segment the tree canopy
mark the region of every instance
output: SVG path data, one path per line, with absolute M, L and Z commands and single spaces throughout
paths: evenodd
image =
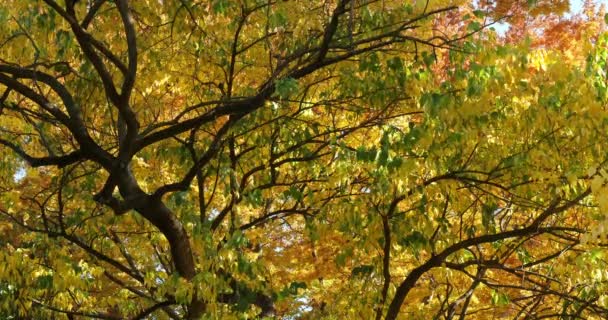
M 80 0 L 3 0 L 0 11 L 0 317 L 7 319 L 264 319 L 605 319 L 608 315 L 607 253 L 608 167 L 608 37 L 603 9 L 587 0 L 582 13 L 565 16 L 570 4 L 564 0 L 484 2 L 459 0 L 400 1 L 396 0 Z M 492 28 L 499 22 L 512 26 L 504 34 Z

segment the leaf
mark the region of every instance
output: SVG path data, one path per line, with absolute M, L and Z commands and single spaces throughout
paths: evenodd
M 432 67 L 430 66 L 436 61 L 436 57 L 435 53 L 433 53 L 429 54 L 428 52 L 424 51 L 423 53 L 422 51 L 422 56 L 424 64 L 428 67 Z
M 481 25 L 480 23 L 476 21 L 471 21 L 467 26 L 467 30 L 471 32 L 476 32 L 480 30 L 481 29 Z
M 254 189 L 254 190 L 248 193 L 247 194 L 247 201 L 255 207 L 260 207 L 264 202 L 264 200 L 262 196 L 262 191 L 259 189 Z
M 38 287 L 44 289 L 51 289 L 53 286 L 53 276 L 51 275 L 43 275 L 37 277 L 36 282 Z
M 284 12 L 280 11 L 278 11 L 273 13 L 270 17 L 270 27 L 273 28 L 283 27 L 288 23 L 288 19 Z
M 298 90 L 298 81 L 292 78 L 284 78 L 279 80 L 278 80 L 275 85 L 275 96 L 277 96 L 282 99 L 286 99 L 297 92 Z
M 307 289 L 307 287 L 306 283 L 297 281 L 295 282 L 291 282 L 288 287 L 284 288 L 282 292 L 283 297 L 284 296 L 291 295 L 297 295 L 299 290 L 302 289 L 302 290 Z
M 491 297 L 492 304 L 498 306 L 504 306 L 509 305 L 510 301 L 509 296 L 502 292 L 494 290 L 492 290 Z
M 290 186 L 284 193 L 285 197 L 288 199 L 290 198 L 296 201 L 301 201 L 303 198 L 303 194 L 298 188 L 294 186 Z
M 417 255 L 418 255 L 420 251 L 426 247 L 429 243 L 427 239 L 424 234 L 418 231 L 413 231 L 413 232 L 402 238 L 398 240 L 399 244 L 403 246 L 408 248 Z
M 351 277 L 365 277 L 371 275 L 375 268 L 371 265 L 361 265 L 352 269 L 351 273 Z
M 476 17 L 481 19 L 482 18 L 486 16 L 486 12 L 482 10 L 474 10 L 473 12 L 475 16 Z
M 212 4 L 213 10 L 214 12 L 218 14 L 226 14 L 228 9 L 230 6 L 230 2 L 227 0 L 213 0 L 213 6 Z
M 497 212 L 498 208 L 497 204 L 492 203 L 488 203 L 490 204 L 483 204 L 482 207 L 482 224 L 486 230 L 492 233 L 496 232 L 495 231 L 495 222 L 494 217 Z
M 66 312 L 107 318 L 168 317 L 243 319 L 278 317 L 289 319 L 372 319 L 376 317 L 423 319 L 446 313 L 477 277 L 492 279 L 470 291 L 468 309 L 475 320 L 522 314 L 540 318 L 575 315 L 585 319 L 603 319 L 608 293 L 605 259 L 608 228 L 606 192 L 608 133 L 608 41 L 599 7 L 586 1 L 581 14 L 565 15 L 569 1 L 513 1 L 278 1 L 246 0 L 116 1 L 72 1 L 58 1 L 64 13 L 48 1 L 3 0 L 0 15 L 0 319 L 65 319 Z M 521 278 L 499 270 L 499 263 L 526 276 Z M 483 28 L 493 22 L 501 23 L 497 33 Z M 390 272 L 386 295 L 380 289 Z M 534 279 L 552 279 L 548 287 Z M 545 304 L 528 303 L 532 296 Z

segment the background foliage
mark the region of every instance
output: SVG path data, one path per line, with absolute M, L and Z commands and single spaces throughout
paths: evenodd
M 362 319 L 465 319 L 527 318 L 599 319 L 608 317 L 605 259 L 607 192 L 607 40 L 603 9 L 587 2 L 582 13 L 564 19 L 568 1 L 498 1 L 491 4 L 463 1 L 397 1 L 149 0 L 31 1 L 5 0 L 0 8 L 0 175 L 0 314 L 3 318 L 194 319 L 295 318 Z M 511 28 L 501 35 L 491 28 L 498 21 L 507 21 Z

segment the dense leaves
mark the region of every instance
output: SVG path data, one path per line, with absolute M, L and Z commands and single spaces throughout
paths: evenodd
M 600 319 L 608 317 L 605 263 L 608 124 L 606 72 L 608 48 L 601 11 L 589 4 L 586 17 L 555 21 L 569 8 L 566 1 L 498 1 L 491 6 L 463 1 L 313 1 L 221 0 L 207 1 L 5 0 L 0 9 L 0 176 L 0 316 L 4 318 L 201 319 L 287 318 L 332 319 L 527 318 Z M 508 15 L 512 28 L 504 39 L 489 26 Z M 563 20 L 575 29 L 576 37 L 567 41 Z M 521 29 L 529 19 L 545 29 Z

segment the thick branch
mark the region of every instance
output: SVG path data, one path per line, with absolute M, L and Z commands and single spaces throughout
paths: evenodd
M 33 157 L 26 153 L 23 149 L 16 145 L 4 139 L 0 139 L 0 144 L 5 146 L 13 150 L 17 154 L 31 166 L 33 167 L 50 166 L 57 166 L 61 168 L 71 164 L 75 163 L 84 159 L 82 152 L 78 150 L 63 156 Z
M 164 301 L 155 304 L 143 310 L 138 314 L 132 318 L 133 320 L 146 319 L 147 316 L 152 314 L 155 311 L 164 307 L 170 306 L 174 304 L 176 302 L 172 301 Z
M 125 77 L 122 85 L 119 102 L 117 106 L 122 117 L 125 122 L 127 129 L 126 136 L 120 147 L 121 159 L 126 159 L 130 157 L 133 144 L 137 136 L 139 128 L 139 124 L 135 114 L 129 105 L 129 101 L 133 87 L 134 87 L 137 69 L 137 51 L 136 36 L 130 12 L 128 7 L 127 0 L 120 0 L 116 2 L 121 18 L 126 35 L 128 50 L 128 70 L 124 75 Z
M 233 117 L 220 128 L 211 144 L 206 151 L 190 169 L 182 179 L 181 181 L 163 186 L 157 189 L 154 193 L 154 197 L 161 198 L 165 193 L 182 190 L 186 190 L 190 185 L 197 174 L 201 169 L 204 166 L 218 153 L 223 142 L 223 136 L 226 134 L 233 124 L 237 122 L 240 117 Z
M 324 60 L 326 56 L 330 46 L 330 44 L 337 30 L 340 16 L 346 12 L 345 8 L 347 3 L 352 1 L 350 0 L 341 0 L 335 9 L 333 13 L 329 23 L 326 27 L 323 35 L 323 39 L 318 51 L 316 59 L 317 62 Z
M 91 138 L 87 133 L 83 124 L 76 121 L 69 117 L 53 104 L 45 97 L 39 94 L 27 86 L 12 78 L 0 72 L 0 82 L 8 87 L 24 96 L 28 99 L 37 104 L 43 109 L 49 113 L 57 120 L 68 128 L 80 145 L 84 156 L 96 160 L 102 165 L 107 168 L 112 166 L 113 161 L 111 156 L 104 150 L 99 147 Z
M 453 245 L 447 248 L 437 255 L 432 257 L 420 266 L 412 270 L 403 282 L 400 284 L 390 305 L 385 319 L 396 319 L 399 313 L 401 307 L 409 291 L 413 288 L 417 281 L 423 274 L 432 269 L 440 266 L 448 256 L 458 251 L 469 247 L 486 243 L 491 243 L 509 238 L 520 237 L 528 235 L 545 233 L 554 230 L 553 228 L 543 228 L 539 226 L 550 216 L 563 211 L 575 205 L 581 200 L 591 193 L 590 189 L 588 189 L 574 199 L 559 207 L 559 199 L 554 200 L 528 227 L 522 229 L 512 230 L 496 234 L 485 235 L 464 240 Z
M 383 215 L 382 220 L 384 240 L 383 255 L 383 285 L 381 293 L 381 300 L 376 312 L 376 320 L 380 320 L 382 315 L 382 311 L 386 300 L 391 281 L 390 264 L 391 240 L 391 234 L 388 215 Z

